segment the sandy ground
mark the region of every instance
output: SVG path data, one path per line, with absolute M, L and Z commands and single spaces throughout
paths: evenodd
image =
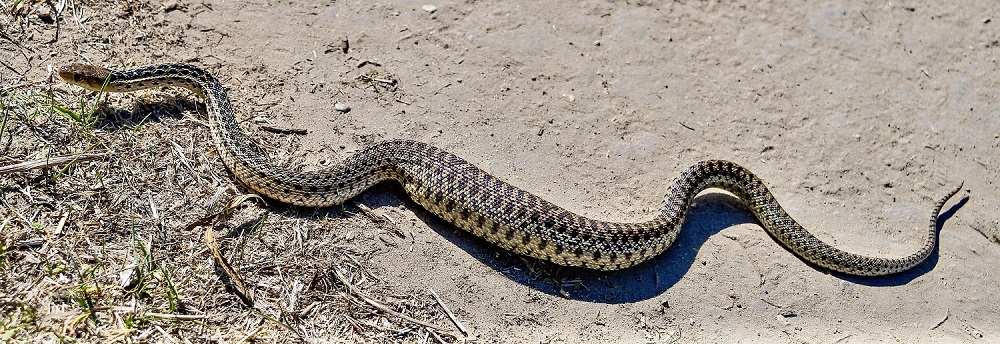
M 117 68 L 180 60 L 206 67 L 226 83 L 242 120 L 261 115 L 282 126 L 309 129 L 309 134 L 295 138 L 296 163 L 310 166 L 342 158 L 370 141 L 404 137 L 431 143 L 463 157 L 500 178 L 573 211 L 597 219 L 632 221 L 652 217 L 670 180 L 689 165 L 704 159 L 725 159 L 740 163 L 761 176 L 791 214 L 824 240 L 853 253 L 902 257 L 920 246 L 932 203 L 964 180 L 964 191 L 944 208 L 939 252 L 915 270 L 891 277 L 864 279 L 832 274 L 804 263 L 768 237 L 739 200 L 725 193 L 704 193 L 674 246 L 663 255 L 634 269 L 611 273 L 559 268 L 506 254 L 426 213 L 393 185 L 379 186 L 357 200 L 392 219 L 406 238 L 352 234 L 350 238 L 386 295 L 436 292 L 479 342 L 850 342 L 1000 342 L 1000 288 L 994 272 L 1000 257 L 997 202 L 1000 134 L 997 64 L 1000 15 L 991 1 L 932 4 L 923 2 L 783 1 L 690 2 L 520 1 L 508 2 L 438 1 L 341 1 L 332 3 L 207 0 L 99 10 L 76 5 L 89 20 L 76 24 L 66 9 L 58 18 L 60 31 L 27 13 L 31 35 L 19 42 L 4 41 L 3 86 L 50 80 L 46 66 L 85 61 Z M 397 80 L 396 86 L 372 80 L 369 87 L 347 87 L 361 76 Z M 257 289 L 259 277 L 247 270 L 246 280 Z M 334 111 L 336 101 L 352 106 L 348 113 Z M 334 340 L 334 335 L 304 338 L 311 341 Z M 420 342 L 422 336 L 389 339 Z M 452 328 L 445 317 L 434 322 Z M 213 150 L 207 140 L 197 146 Z

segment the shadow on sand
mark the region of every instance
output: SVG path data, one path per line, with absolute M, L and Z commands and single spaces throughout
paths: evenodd
M 437 233 L 486 265 L 498 271 L 512 280 L 545 293 L 582 301 L 604 303 L 622 303 L 642 301 L 658 296 L 673 286 L 691 269 L 698 251 L 709 237 L 724 229 L 734 225 L 756 222 L 742 200 L 724 193 L 706 193 L 696 197 L 698 206 L 689 213 L 677 240 L 666 252 L 648 261 L 628 269 L 617 271 L 599 271 L 587 269 L 563 267 L 539 260 L 508 253 L 481 239 L 451 225 L 424 210 L 404 196 L 390 200 L 383 197 L 382 201 L 402 201 Z M 903 285 L 933 269 L 938 261 L 938 249 L 936 246 L 930 257 L 916 268 L 894 275 L 879 277 L 862 277 L 833 273 L 837 277 L 854 283 L 870 286 L 894 286 Z M 944 223 L 969 200 L 966 195 L 956 204 L 940 214 L 937 224 L 939 234 Z M 396 195 L 403 195 L 399 187 L 383 188 L 384 192 L 392 192 Z M 775 249 L 783 249 L 780 244 L 775 243 Z M 818 270 L 826 270 L 813 265 Z

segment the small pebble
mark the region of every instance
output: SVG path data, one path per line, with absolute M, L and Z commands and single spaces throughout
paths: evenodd
M 166 13 L 174 11 L 180 9 L 180 5 L 178 2 L 174 1 L 170 1 L 163 4 L 162 8 L 162 12 Z
M 47 24 L 51 24 L 55 22 L 54 21 L 52 15 L 50 11 L 47 7 L 41 7 L 37 9 L 37 15 L 40 20 Z
M 21 259 L 26 263 L 31 264 L 37 264 L 41 263 L 41 262 L 36 255 L 32 254 L 24 254 Z
M 351 109 L 349 105 L 340 102 L 336 102 L 338 103 L 335 103 L 335 110 L 341 112 L 345 113 L 350 111 Z
M 423 5 L 422 8 L 425 11 L 429 13 L 434 13 L 437 9 L 438 8 L 434 5 Z

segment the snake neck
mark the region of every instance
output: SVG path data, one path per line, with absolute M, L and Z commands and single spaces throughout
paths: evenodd
M 224 163 L 235 176 L 256 191 L 267 194 L 268 181 L 273 181 L 281 176 L 288 175 L 288 171 L 271 164 L 269 160 L 251 148 L 250 139 L 240 127 L 235 117 L 233 107 L 222 84 L 212 75 L 195 66 L 184 64 L 164 64 L 137 68 L 132 70 L 111 72 L 109 84 L 114 86 L 107 91 L 118 92 L 126 92 L 155 87 L 166 86 L 182 87 L 188 89 L 204 100 L 213 140 Z
M 212 75 L 195 66 L 184 64 L 163 64 L 136 68 L 125 71 L 110 72 L 107 92 L 129 92 L 143 89 L 166 86 L 182 87 L 191 91 L 204 100 L 212 132 L 213 140 L 228 167 L 238 174 L 250 172 L 251 167 L 267 170 L 268 174 L 279 172 L 262 156 L 248 147 L 246 143 L 251 142 L 245 133 L 241 130 L 235 117 L 232 105 L 222 84 Z

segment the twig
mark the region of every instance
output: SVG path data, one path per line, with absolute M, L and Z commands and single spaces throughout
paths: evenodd
M 206 319 L 208 316 L 204 314 L 170 314 L 150 312 L 140 312 L 130 307 L 122 307 L 96 307 L 93 311 L 111 311 L 123 313 L 128 313 L 165 319 L 178 320 L 199 320 Z
M 144 315 L 163 319 L 180 320 L 200 320 L 208 318 L 206 315 L 192 315 L 174 314 L 152 313 L 141 313 Z
M 950 309 L 948 309 L 944 318 L 935 325 L 934 326 L 930 328 L 930 330 L 934 330 L 941 326 L 950 316 Z
M 459 322 L 457 318 L 444 303 L 440 297 L 430 288 L 428 288 L 431 294 L 448 316 L 452 322 L 456 325 L 459 330 L 463 335 L 468 336 L 468 332 L 464 326 Z
M 839 343 L 844 342 L 853 336 L 853 334 L 849 334 L 841 338 L 834 342 L 835 343 Z
M 282 134 L 297 134 L 304 135 L 308 133 L 308 129 L 304 129 L 285 127 L 277 126 L 269 124 L 257 124 L 261 129 L 267 131 Z
M 203 235 L 204 240 L 216 262 L 228 277 L 232 284 L 234 294 L 248 307 L 252 308 L 254 304 L 253 298 L 249 293 L 241 277 L 222 255 L 220 248 L 215 238 L 213 228 L 209 225 Z
M 373 210 L 365 204 L 353 200 L 351 201 L 352 205 L 353 205 L 359 209 L 367 216 L 371 219 L 377 221 L 381 221 L 381 218 L 377 216 Z
M 427 332 L 434 337 L 437 342 L 442 344 L 446 343 L 436 332 L 429 330 Z
M 37 81 L 32 81 L 28 82 L 23 82 L 18 84 L 5 87 L 1 90 L 4 92 L 8 92 L 11 91 L 15 89 L 31 86 L 38 83 Z
M 221 214 L 227 214 L 243 202 L 250 199 L 262 199 L 254 194 L 246 194 L 234 198 L 223 210 L 218 213 L 204 217 L 187 226 L 186 231 L 190 231 L 199 226 L 205 226 L 207 227 L 203 235 L 203 240 L 210 251 L 217 264 L 227 276 L 231 283 L 234 294 L 248 307 L 252 308 L 254 304 L 253 296 L 245 284 L 237 271 L 232 267 L 221 253 L 221 249 L 216 240 L 212 226 L 213 221 Z
M 69 211 L 65 211 L 62 215 L 55 230 L 52 234 L 57 235 L 61 234 L 69 215 Z M 3 229 L 1 228 L 0 228 L 1 231 Z
M 2 223 L 0 223 L 0 233 L 6 233 L 6 231 L 5 230 L 11 219 L 11 217 L 6 217 Z
M 254 303 L 252 296 L 248 294 L 248 290 L 237 272 L 231 266 L 223 256 L 214 235 L 214 231 L 210 220 L 203 235 L 203 237 L 206 245 L 209 249 L 216 262 L 229 278 L 232 284 L 235 293 L 245 305 L 252 308 Z
M 353 327 L 357 334 L 359 334 L 363 333 L 363 330 L 357 322 L 357 321 L 352 318 L 349 315 L 345 314 L 343 316 L 352 327 Z
M 405 239 L 406 235 L 399 228 L 396 224 L 388 215 L 384 214 L 379 215 L 373 210 L 365 204 L 352 200 L 351 203 L 359 209 L 367 216 L 372 220 L 377 223 L 384 222 L 388 222 L 389 224 L 388 228 L 385 228 L 397 235 L 399 237 Z
M 363 294 L 342 275 L 339 268 L 334 269 L 334 275 L 341 283 L 347 287 L 349 292 L 382 312 L 395 316 L 412 323 L 446 333 L 448 332 L 443 328 L 435 324 L 415 319 L 393 310 L 390 308 L 376 301 L 369 298 Z
M 30 170 L 40 168 L 45 168 L 69 163 L 90 161 L 99 159 L 107 155 L 103 153 L 98 154 L 92 153 L 84 153 L 80 154 L 67 156 L 46 158 L 32 161 L 23 162 L 11 165 L 4 166 L 0 166 L 0 175 Z

